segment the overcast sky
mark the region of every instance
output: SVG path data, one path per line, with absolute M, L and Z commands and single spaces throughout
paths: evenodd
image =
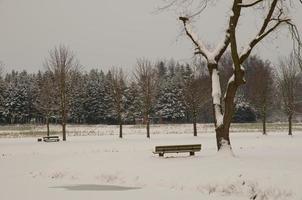
M 74 52 L 86 70 L 97 68 L 106 70 L 113 66 L 131 69 L 135 64 L 137 58 L 144 57 L 154 60 L 172 57 L 183 62 L 189 62 L 192 57 L 192 45 L 187 38 L 181 35 L 181 25 L 177 19 L 177 13 L 170 11 L 155 13 L 157 7 L 163 5 L 161 0 L 33 0 L 0 0 L 0 60 L 5 63 L 7 71 L 14 69 L 20 70 L 25 69 L 31 72 L 43 69 L 42 64 L 49 50 L 60 44 L 65 44 Z M 204 12 L 195 26 L 201 38 L 211 45 L 215 44 L 223 35 L 227 22 L 228 12 L 224 4 L 219 7 L 210 8 Z M 276 61 L 278 57 L 288 54 L 290 50 L 290 41 L 285 31 L 279 31 L 278 38 L 274 35 L 262 43 L 254 52 L 260 55 L 264 58 Z M 243 21 L 240 23 L 242 36 L 241 38 L 242 44 L 255 34 L 257 27 L 257 18 L 248 13 L 243 15 L 243 20 L 247 21 L 248 25 Z M 295 9 L 294 16 L 296 23 L 302 31 L 302 5 L 296 5 L 300 7 Z

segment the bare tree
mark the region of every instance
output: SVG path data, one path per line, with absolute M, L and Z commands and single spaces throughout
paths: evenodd
M 278 75 L 278 87 L 279 87 L 282 98 L 283 105 L 283 109 L 288 118 L 289 127 L 288 134 L 288 135 L 292 135 L 292 120 L 295 110 L 295 106 L 297 99 L 298 86 L 300 81 L 301 76 L 299 74 L 299 68 L 298 61 L 294 56 L 294 54 L 290 54 L 292 55 L 288 58 L 281 61 L 280 62 L 280 69 Z
M 44 114 L 45 120 L 46 118 L 47 132 L 47 136 L 51 135 L 50 134 L 50 125 L 49 127 L 50 121 L 50 117 L 54 115 L 59 109 L 58 103 L 58 99 L 57 86 L 55 82 L 55 78 L 53 73 L 49 71 L 46 71 L 42 76 L 40 82 L 39 84 L 38 82 L 38 94 L 36 102 L 36 106 L 39 111 Z
M 122 131 L 122 127 L 124 119 L 125 113 L 125 101 L 126 101 L 125 97 L 126 83 L 126 79 L 122 69 L 116 70 L 118 69 L 113 69 L 109 72 L 111 72 L 110 80 L 108 80 L 109 82 L 110 95 L 112 96 L 113 100 L 113 109 L 115 112 L 115 114 L 117 117 L 119 125 L 119 137 L 122 138 L 123 136 Z
M 60 47 L 55 47 L 54 49 L 49 52 L 49 57 L 46 59 L 45 64 L 50 71 L 54 74 L 56 82 L 57 82 L 60 102 L 60 107 L 61 121 L 63 137 L 63 141 L 66 141 L 66 129 L 68 110 L 68 102 L 70 87 L 70 85 L 68 84 L 70 77 L 71 72 L 79 67 L 79 62 L 75 59 L 75 55 L 70 51 L 70 49 L 63 45 L 58 46 Z
M 283 24 L 288 25 L 295 40 L 299 39 L 298 34 L 297 29 L 285 12 L 287 9 L 284 8 L 290 3 L 283 0 L 274 0 L 270 1 L 260 0 L 256 0 L 251 2 L 247 2 L 243 0 L 233 0 L 229 20 L 228 27 L 225 33 L 224 39 L 212 50 L 207 47 L 204 42 L 199 39 L 190 26 L 190 16 L 183 16 L 179 17 L 184 26 L 185 32 L 188 37 L 192 42 L 195 47 L 195 54 L 201 55 L 206 60 L 212 83 L 212 92 L 213 106 L 215 122 L 216 138 L 218 151 L 224 147 L 231 149 L 231 144 L 229 134 L 229 130 L 234 112 L 234 100 L 237 90 L 241 85 L 245 84 L 243 63 L 250 55 L 254 47 Z M 242 14 L 242 10 L 255 7 L 261 4 L 262 5 L 265 15 L 261 26 L 257 34 L 248 44 L 240 54 L 238 50 L 237 37 L 236 31 L 239 19 Z M 221 57 L 224 53 L 229 45 L 230 43 L 233 63 L 233 73 L 228 82 L 224 98 L 222 96 L 218 64 Z M 206 7 L 208 0 L 200 0 L 200 12 L 195 12 L 195 14 L 201 14 L 202 9 Z M 170 6 L 176 2 L 183 2 L 187 3 L 193 1 L 179 1 L 175 0 L 168 6 Z M 298 46 L 301 44 L 299 41 Z
M 192 118 L 193 128 L 193 135 L 197 137 L 197 125 L 196 127 L 198 114 L 206 103 L 209 101 L 209 97 L 210 96 L 206 95 L 210 93 L 209 87 L 210 81 L 207 75 L 199 72 L 198 73 L 195 69 L 192 73 L 188 74 L 184 77 L 183 83 L 184 91 L 183 89 L 184 97 L 184 101 L 188 110 L 190 111 L 190 114 Z
M 139 88 L 139 92 L 142 99 L 142 103 L 141 108 L 146 124 L 147 134 L 147 138 L 150 138 L 150 115 L 152 111 L 152 109 L 154 105 L 156 86 L 156 74 L 154 69 L 150 61 L 146 59 L 138 59 L 137 61 L 136 70 L 134 75 L 137 82 Z
M 246 73 L 246 77 L 247 83 L 244 88 L 245 95 L 250 102 L 256 110 L 262 121 L 262 132 L 265 136 L 267 134 L 266 127 L 266 123 L 268 111 L 272 108 L 273 97 L 275 94 L 275 87 L 273 79 L 273 72 L 268 61 L 265 62 L 255 56 L 251 56 L 245 64 L 247 66 Z

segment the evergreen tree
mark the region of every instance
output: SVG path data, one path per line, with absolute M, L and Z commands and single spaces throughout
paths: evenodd
M 178 120 L 184 119 L 185 115 L 185 106 L 182 100 L 183 100 L 182 88 L 178 81 L 178 77 L 175 74 L 174 68 L 169 68 L 172 69 L 169 75 L 161 83 L 157 100 L 155 107 L 156 114 L 166 121 L 174 121 L 174 122 Z
M 235 110 L 232 122 L 242 123 L 249 122 L 255 122 L 256 120 L 256 114 L 255 110 L 248 102 L 242 94 L 239 94 L 236 98 L 236 103 Z
M 129 123 L 134 123 L 136 118 L 142 116 L 142 114 L 140 110 L 142 104 L 142 100 L 140 96 L 139 95 L 139 89 L 136 83 L 134 82 L 133 81 L 127 89 L 126 88 L 125 95 L 126 99 L 125 106 L 125 112 L 126 110 L 125 117 L 125 121 Z
M 104 84 L 104 93 L 105 91 L 104 100 L 104 108 L 105 114 L 104 114 L 106 122 L 111 124 L 116 123 L 117 119 L 117 117 L 113 109 L 113 96 L 111 92 L 111 86 L 112 74 L 109 70 L 105 77 Z
M 91 70 L 87 78 L 87 81 L 85 87 L 85 100 L 84 104 L 85 112 L 85 116 L 87 123 L 90 123 L 97 124 L 105 121 L 106 117 L 105 115 L 106 113 L 106 108 L 104 103 L 105 95 L 105 77 L 103 71 L 99 72 L 96 70 Z
M 85 85 L 87 81 L 87 76 L 82 74 L 78 71 L 74 71 L 71 75 L 71 85 L 70 89 L 71 89 L 69 101 L 69 120 L 70 120 L 74 123 L 82 123 L 86 122 L 85 115 L 85 110 L 84 103 L 86 99 L 85 92 Z
M 4 105 L 4 114 L 7 119 L 11 123 L 24 123 L 29 122 L 33 115 L 34 109 L 34 103 L 33 86 L 34 82 L 32 76 L 28 75 L 26 71 L 19 73 L 13 71 L 10 75 L 7 76 L 6 80 L 8 81 L 6 90 L 4 96 L 5 96 Z
M 6 84 L 2 76 L 2 74 L 0 74 L 0 123 L 5 123 L 4 109 L 5 109 L 4 105 L 5 101 L 4 102 L 5 98 L 5 92 Z

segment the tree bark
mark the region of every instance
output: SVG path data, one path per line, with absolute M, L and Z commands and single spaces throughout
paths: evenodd
M 66 141 L 66 118 L 65 114 L 63 114 L 62 123 L 62 127 L 63 141 Z
M 47 131 L 47 136 L 50 136 L 50 132 L 49 121 L 49 117 L 47 115 L 46 119 Z
M 63 139 L 63 141 L 66 141 L 66 123 L 62 123 Z
M 292 136 L 292 114 L 289 114 L 288 118 L 289 126 L 289 130 L 288 135 Z
M 122 138 L 123 137 L 122 132 L 122 122 L 120 120 L 119 129 L 119 138 Z
M 218 66 L 217 64 L 209 63 L 208 66 L 212 80 L 212 88 L 213 108 L 213 112 L 214 112 L 216 139 L 218 152 L 222 147 L 223 146 L 229 146 L 230 150 L 231 148 L 231 143 L 229 135 L 230 122 L 231 123 L 234 111 L 234 100 L 236 92 L 238 87 L 235 83 L 235 81 L 230 81 L 228 84 L 226 94 L 224 99 L 225 107 L 225 111 L 223 115 L 223 113 L 221 103 L 222 101 L 221 96 L 221 92 L 220 94 L 221 88 L 219 78 L 219 72 L 217 75 L 216 83 L 214 83 L 215 80 L 213 72 L 214 70 L 218 71 Z M 214 93 L 217 92 L 218 90 L 218 93 Z
M 66 102 L 67 104 L 66 99 L 67 101 L 66 94 L 65 75 L 63 72 L 61 75 L 61 104 L 62 120 L 62 127 L 63 141 L 66 141 L 66 126 L 67 116 L 66 117 L 67 114 Z
M 194 135 L 196 138 L 197 134 L 197 130 L 196 121 L 193 122 Z
M 150 122 L 148 116 L 147 119 L 146 124 L 147 134 L 147 138 L 150 138 Z
M 224 128 L 223 126 L 215 129 L 216 133 L 216 139 L 218 151 L 221 150 L 222 147 L 228 145 L 231 150 L 231 143 L 229 135 L 229 128 Z
M 197 122 L 196 117 L 196 113 L 194 113 L 193 120 L 193 132 L 194 130 L 193 134 L 196 138 L 197 135 L 197 129 L 196 120 Z
M 265 111 L 262 115 L 262 121 L 263 135 L 267 135 L 266 128 L 266 114 Z

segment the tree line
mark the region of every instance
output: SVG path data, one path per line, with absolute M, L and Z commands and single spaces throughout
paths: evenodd
M 193 135 L 197 135 L 196 122 L 210 122 L 214 121 L 211 97 L 211 78 L 206 68 L 206 63 L 199 60 L 194 60 L 190 63 L 180 63 L 173 60 L 153 62 L 145 58 L 138 59 L 133 71 L 117 68 L 113 68 L 105 72 L 95 68 L 86 73 L 73 53 L 65 45 L 52 49 L 44 63 L 44 70 L 33 73 L 13 71 L 1 75 L 0 82 L 0 123 L 5 124 L 34 123 L 46 123 L 49 134 L 49 123 L 61 123 L 63 128 L 63 139 L 66 139 L 66 123 L 87 124 L 120 124 L 120 137 L 122 137 L 122 124 L 146 123 L 147 137 L 150 137 L 150 123 L 193 123 Z M 256 56 L 250 56 L 245 63 L 246 78 L 247 83 L 236 93 L 233 122 L 250 122 L 263 121 L 263 134 L 266 134 L 266 120 L 281 120 L 273 116 L 282 112 L 287 115 L 290 123 L 294 117 L 295 111 L 300 108 L 297 103 L 301 95 L 301 74 L 293 56 L 282 60 L 279 66 L 273 66 L 269 61 L 265 61 Z M 226 88 L 233 71 L 231 53 L 227 53 L 221 58 L 220 79 L 222 88 Z

